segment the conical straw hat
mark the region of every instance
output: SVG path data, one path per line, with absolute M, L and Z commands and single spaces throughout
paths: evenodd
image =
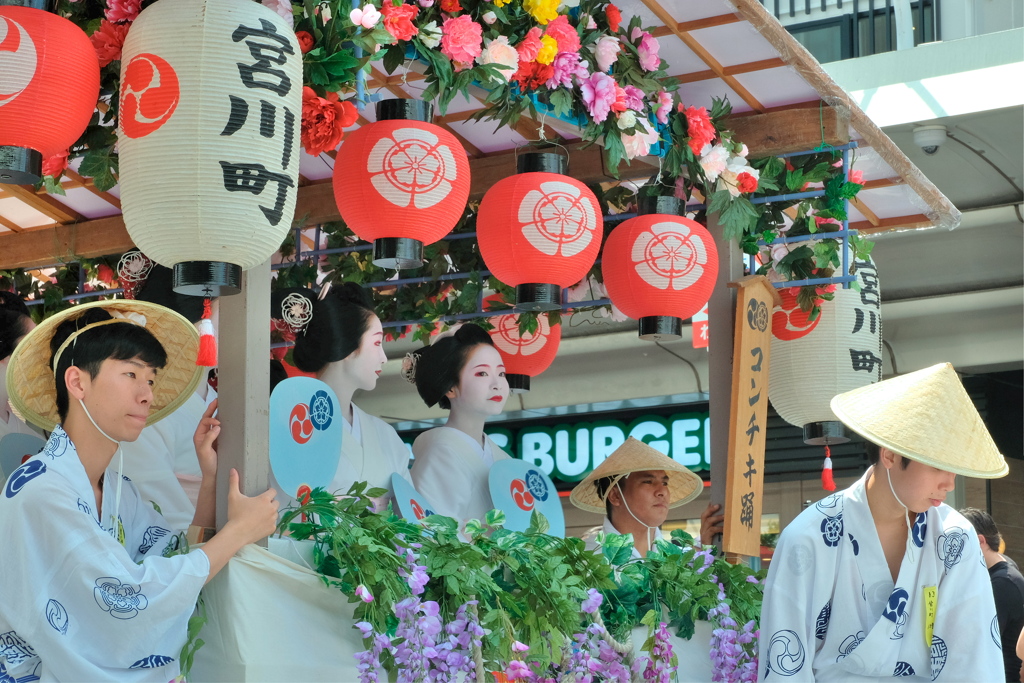
M 997 478 L 1008 474 L 1008 467 L 951 364 L 945 363 L 859 388 L 836 396 L 831 401 L 831 409 L 844 424 L 871 442 L 906 457 L 948 472 L 976 478 Z
M 577 507 L 584 510 L 601 513 L 606 513 L 605 500 L 598 493 L 595 482 L 606 477 L 613 477 L 613 484 L 628 474 L 641 471 L 663 470 L 669 475 L 669 508 L 680 506 L 698 496 L 703 488 L 703 483 L 700 477 L 687 468 L 648 445 L 631 436 L 572 490 L 569 500 Z M 605 498 L 611 489 L 610 485 L 605 494 Z
M 198 384 L 203 368 L 195 364 L 199 343 L 199 333 L 186 318 L 163 306 L 136 300 L 112 300 L 77 305 L 47 318 L 24 338 L 11 355 L 6 376 L 7 391 L 14 411 L 20 418 L 50 432 L 59 421 L 56 399 L 56 383 L 50 364 L 52 354 L 50 346 L 51 340 L 59 325 L 67 320 L 79 317 L 91 308 L 101 307 L 109 313 L 140 314 L 146 318 L 145 326 L 162 344 L 167 355 L 167 365 L 158 372 L 153 388 L 153 399 L 146 425 L 151 425 L 171 413 L 189 398 Z

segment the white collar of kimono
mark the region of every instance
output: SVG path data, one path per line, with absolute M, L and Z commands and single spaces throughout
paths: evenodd
M 909 509 L 902 501 L 896 493 L 891 481 L 890 468 L 885 468 L 888 484 L 894 498 L 904 510 L 907 524 L 907 538 L 905 555 L 911 558 L 911 562 L 915 562 L 912 541 L 912 534 L 913 526 L 910 518 Z
M 86 415 L 92 424 L 101 435 L 113 443 L 117 446 L 118 464 L 118 469 L 117 484 L 113 512 L 115 521 L 110 532 L 113 537 L 117 540 L 118 528 L 116 521 L 119 509 L 122 491 L 123 475 L 123 451 L 119 441 L 111 437 L 100 428 L 81 399 L 77 399 Z

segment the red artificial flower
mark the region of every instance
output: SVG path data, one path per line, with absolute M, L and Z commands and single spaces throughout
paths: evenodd
M 863 185 L 864 181 L 863 176 L 864 174 L 862 170 L 853 170 L 849 172 L 848 178 L 848 182 Z
M 389 0 L 385 0 L 382 9 L 384 28 L 399 41 L 406 41 L 418 34 L 418 28 L 412 24 L 412 20 L 418 15 L 419 10 L 418 6 L 406 4 L 395 5 Z
M 65 149 L 64 151 L 53 155 L 44 160 L 42 164 L 42 172 L 44 176 L 50 176 L 55 178 L 59 177 L 68 166 L 68 158 L 69 150 Z
M 701 151 L 705 145 L 710 143 L 715 139 L 716 131 L 705 108 L 689 106 L 684 111 L 687 121 L 690 148 L 694 155 L 699 157 Z
M 554 69 L 551 65 L 544 65 L 537 62 L 520 62 L 519 69 L 511 79 L 518 82 L 522 91 L 527 91 L 534 90 L 543 85 L 552 77 Z
M 785 166 L 786 170 L 791 172 L 795 170 L 795 168 L 792 164 L 788 158 L 786 159 L 785 160 Z
M 441 0 L 440 5 L 443 12 L 449 13 L 453 13 L 458 12 L 463 10 L 462 6 L 460 5 L 459 0 Z
M 114 61 L 120 60 L 123 44 L 131 24 L 116 24 L 104 18 L 98 28 L 90 37 L 91 41 L 99 59 L 99 66 L 102 68 Z
M 562 15 L 549 22 L 545 30 L 545 34 L 550 36 L 557 41 L 559 53 L 566 52 L 574 53 L 579 52 L 581 45 L 579 37 L 576 28 L 569 23 L 568 16 Z
M 107 265 L 101 262 L 97 267 L 97 279 L 109 286 L 113 284 L 115 277 L 114 271 Z
M 308 53 L 315 45 L 315 39 L 308 31 L 296 31 L 295 35 L 299 43 L 302 54 Z
M 614 33 L 618 33 L 622 18 L 620 10 L 613 4 L 609 4 L 606 9 L 606 17 L 610 31 Z
M 611 111 L 620 113 L 626 111 L 628 107 L 626 101 L 626 92 L 621 86 L 615 85 L 615 99 L 611 106 Z
M 301 143 L 309 154 L 316 156 L 323 152 L 337 148 L 344 134 L 343 129 L 354 124 L 359 116 L 355 106 L 349 101 L 340 101 L 337 93 L 327 93 L 326 98 L 319 97 L 313 89 L 307 86 L 303 90 L 303 98 L 301 128 Z
M 758 186 L 758 180 L 753 177 L 752 175 L 747 172 L 742 172 L 737 175 L 737 187 L 741 193 L 751 193 L 756 191 Z

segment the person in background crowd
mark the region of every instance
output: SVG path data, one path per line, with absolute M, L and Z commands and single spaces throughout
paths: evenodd
M 960 511 L 974 526 L 991 580 L 998 621 L 998 634 L 1001 642 L 1006 681 L 1016 683 L 1021 681 L 1022 659 L 1016 654 L 1016 645 L 1024 626 L 1024 577 L 1014 563 L 1000 553 L 1001 536 L 992 518 L 987 512 L 974 508 L 966 508 Z
M 125 475 L 131 479 L 144 499 L 154 504 L 173 528 L 186 528 L 195 514 L 202 475 L 193 440 L 195 429 L 218 396 L 206 381 L 200 381 L 190 396 L 173 412 L 156 424 L 146 427 L 136 441 L 122 445 L 125 455 Z M 138 285 L 134 295 L 135 300 L 161 305 L 181 315 L 193 325 L 203 316 L 203 297 L 179 294 L 173 291 L 173 270 L 155 263 L 144 281 Z
M 1009 469 L 951 365 L 943 364 L 842 393 L 832 400 L 831 409 L 843 423 L 869 441 L 871 466 L 857 483 L 810 506 L 782 531 L 768 572 L 760 625 L 759 660 L 761 680 L 812 681 L 863 681 L 910 677 L 941 682 L 998 681 L 1004 677 L 999 642 L 992 634 L 996 611 L 976 533 L 968 520 L 942 501 L 954 487 L 956 474 L 989 478 L 1004 476 Z
M 445 426 L 427 430 L 418 436 L 413 445 L 414 463 L 411 476 L 415 487 L 433 506 L 436 513 L 456 519 L 461 525 L 470 519 L 482 519 L 493 506 L 488 485 L 489 468 L 497 461 L 511 457 L 483 433 L 486 419 L 500 414 L 510 393 L 502 359 L 487 332 L 477 325 L 467 324 L 437 336 L 431 345 L 417 351 L 407 357 L 403 373 L 407 380 L 414 382 L 420 396 L 428 407 L 437 405 L 450 412 Z
M 589 549 L 598 548 L 596 532 L 632 535 L 634 544 L 632 559 L 645 557 L 655 540 L 664 539 L 660 527 L 666 521 L 670 509 L 682 505 L 699 496 L 703 488 L 702 480 L 690 470 L 645 443 L 630 437 L 574 488 L 570 495 L 570 502 L 580 509 L 607 513 L 602 527 L 585 537 Z
M 16 296 L 7 292 L 0 292 L 0 438 L 12 433 L 33 434 L 41 436 L 41 433 L 21 420 L 10 409 L 6 384 L 6 376 L 9 358 L 17 346 L 35 326 L 24 303 Z
M 134 441 L 148 422 L 159 420 L 192 392 L 202 370 L 194 365 L 199 334 L 186 321 L 161 306 L 122 300 L 79 305 L 50 317 L 26 337 L 11 358 L 8 377 L 12 404 L 33 424 L 53 431 L 44 449 L 10 474 L 0 498 L 0 536 L 5 546 L 0 558 L 0 672 L 4 681 L 122 681 L 163 683 L 180 675 L 178 659 L 201 588 L 244 546 L 274 532 L 278 507 L 271 490 L 251 499 L 239 492 L 237 471 L 230 474 L 227 523 L 203 548 L 179 554 L 178 535 L 120 471 L 125 458 L 121 443 Z M 195 431 L 195 451 L 205 476 L 193 525 L 213 526 L 216 504 L 217 453 L 212 446 L 221 428 L 209 411 Z
M 318 296 L 305 289 L 286 289 L 275 293 L 272 316 L 282 319 L 296 330 L 293 358 L 297 369 L 314 374 L 334 390 L 339 402 L 338 410 L 343 417 L 342 451 L 337 470 L 328 490 L 336 494 L 345 494 L 355 482 L 367 482 L 370 488 L 391 489 L 391 476 L 396 473 L 409 480 L 409 451 L 392 426 L 379 418 L 365 413 L 352 400 L 356 391 L 371 391 L 375 388 L 387 357 L 383 349 L 383 327 L 365 290 L 356 283 L 346 282 L 329 288 Z M 387 506 L 390 494 L 374 502 L 378 512 Z M 282 492 L 290 503 L 296 492 Z

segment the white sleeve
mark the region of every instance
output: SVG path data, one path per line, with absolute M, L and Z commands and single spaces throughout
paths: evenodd
M 178 534 L 188 530 L 184 528 L 176 528 L 159 512 L 154 508 L 151 501 L 143 500 L 134 486 L 126 486 L 121 508 L 121 513 L 125 526 L 125 548 L 135 561 L 139 562 L 148 557 L 160 557 L 178 548 Z
M 807 539 L 799 534 L 799 527 L 786 527 L 779 538 L 766 580 L 761 614 L 759 644 L 759 681 L 781 680 L 794 683 L 814 681 L 813 658 L 816 650 L 815 631 L 816 616 L 812 605 L 816 571 L 805 573 L 813 565 L 814 549 Z
M 471 508 L 471 495 L 476 484 L 463 465 L 460 456 L 451 448 L 439 443 L 435 442 L 421 452 L 416 454 L 411 474 L 415 489 L 434 505 L 436 513 L 456 519 L 461 523 L 467 519 Z
M 165 559 L 151 553 L 137 565 L 128 551 L 100 528 L 92 514 L 78 507 L 74 493 L 56 482 L 50 484 L 40 479 L 32 497 L 25 490 L 22 504 L 4 511 L 20 513 L 18 521 L 5 520 L 5 546 L 19 549 L 0 558 L 4 589 L 0 615 L 38 653 L 44 668 L 55 680 L 72 681 L 150 680 L 139 678 L 142 669 L 159 669 L 164 681 L 177 675 L 177 659 L 186 639 L 187 624 L 209 572 L 209 560 L 202 550 Z

